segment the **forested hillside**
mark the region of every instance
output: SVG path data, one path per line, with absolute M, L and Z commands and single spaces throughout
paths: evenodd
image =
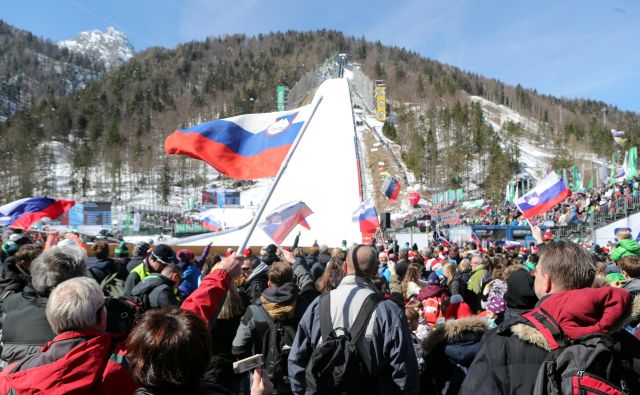
M 190 159 L 164 156 L 163 139 L 175 129 L 213 118 L 275 110 L 275 87 L 280 84 L 292 87 L 302 76 L 338 53 L 347 53 L 351 63 L 360 63 L 364 72 L 373 79 L 385 79 L 391 110 L 398 114 L 398 128 L 386 125 L 384 133 L 403 146 L 403 159 L 419 178 L 432 189 L 465 186 L 471 177 L 490 197 L 497 197 L 504 189 L 504 184 L 517 170 L 518 147 L 508 141 L 530 131 L 517 124 L 509 124 L 500 132 L 485 123 L 480 106 L 469 101 L 469 95 L 479 96 L 511 108 L 539 123 L 532 140 L 545 142 L 564 159 L 576 148 L 608 156 L 614 148 L 608 130 L 613 127 L 627 131 L 631 144 L 636 144 L 640 117 L 596 101 L 559 99 L 541 95 L 518 86 L 513 87 L 424 58 L 406 50 L 345 36 L 339 32 L 322 30 L 313 32 L 289 32 L 249 37 L 238 35 L 182 44 L 174 50 L 151 48 L 138 54 L 124 65 L 66 98 L 42 95 L 33 107 L 20 111 L 0 125 L 0 173 L 6 182 L 0 198 L 7 199 L 39 193 L 56 194 L 62 188 L 50 172 L 60 160 L 54 147 L 66 146 L 71 168 L 68 188 L 76 196 L 96 195 L 110 196 L 117 201 L 126 182 L 136 194 L 154 193 L 166 198 L 171 186 L 191 187 L 204 186 L 206 166 Z M 607 108 L 607 126 L 602 123 L 602 108 Z

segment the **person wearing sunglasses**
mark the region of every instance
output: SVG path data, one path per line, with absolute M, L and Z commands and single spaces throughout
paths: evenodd
M 161 273 L 165 266 L 175 262 L 175 253 L 171 247 L 165 244 L 158 244 L 142 262 L 130 272 L 125 281 L 124 290 L 126 296 L 133 296 L 132 291 L 137 285 L 152 273 Z

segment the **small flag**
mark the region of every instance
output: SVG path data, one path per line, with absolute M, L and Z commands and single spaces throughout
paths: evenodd
M 289 234 L 297 225 L 301 225 L 310 230 L 310 227 L 305 218 L 314 213 L 304 202 L 298 201 L 294 201 L 283 204 L 274 210 L 259 224 L 263 231 L 277 244 L 281 244 Z
M 552 172 L 534 188 L 523 196 L 515 200 L 515 203 L 526 219 L 542 214 L 550 210 L 557 204 L 561 202 L 569 196 L 570 192 L 565 185 L 561 178 L 554 172 Z
M 30 197 L 11 202 L 5 205 L 0 207 L 0 225 L 26 229 L 39 220 L 45 218 L 55 219 L 75 205 L 75 201 L 69 200 L 56 200 L 45 197 Z
M 204 161 L 230 178 L 249 180 L 275 176 L 294 141 L 311 114 L 312 106 L 308 105 L 291 111 L 241 115 L 231 118 L 214 120 L 182 130 L 177 130 L 165 140 L 165 153 L 170 154 L 180 154 Z
M 481 241 L 480 239 L 475 232 L 473 232 L 471 233 L 471 237 L 472 241 L 477 245 L 475 246 L 479 246 L 481 245 Z
M 380 226 L 378 216 L 373 200 L 368 200 L 361 203 L 353 214 L 352 218 L 353 222 L 359 222 L 360 228 L 361 233 L 371 233 L 376 231 Z
M 387 176 L 384 181 L 382 185 L 381 191 L 389 200 L 394 201 L 396 200 L 400 190 L 400 183 L 395 179 L 393 177 Z
M 625 145 L 623 144 L 627 141 L 626 140 L 624 137 L 625 132 L 623 131 L 618 131 L 614 129 L 612 129 L 611 132 L 611 134 L 615 142 L 620 145 Z
M 445 247 L 448 248 L 452 247 L 451 246 L 450 242 L 443 236 L 441 235 L 439 235 L 437 241 Z
M 522 245 L 520 243 L 516 241 L 506 240 L 504 244 L 504 248 L 510 249 L 513 248 L 518 248 Z
M 209 216 L 202 218 L 202 226 L 205 228 L 214 232 L 217 232 L 221 230 L 221 226 L 219 222 L 213 218 Z

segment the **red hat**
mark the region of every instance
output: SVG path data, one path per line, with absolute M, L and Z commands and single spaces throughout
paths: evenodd
M 416 253 L 412 251 L 411 250 L 408 254 L 408 256 L 409 258 L 416 257 Z
M 543 237 L 543 241 L 549 241 L 553 239 L 553 238 L 552 234 L 550 230 L 548 230 L 544 233 Z
M 232 248 L 228 248 L 226 251 L 225 255 L 228 256 L 232 255 L 233 254 L 233 250 Z
M 248 248 L 246 248 L 245 250 L 244 248 L 243 255 L 246 256 L 244 257 L 249 256 L 253 254 L 252 249 Z

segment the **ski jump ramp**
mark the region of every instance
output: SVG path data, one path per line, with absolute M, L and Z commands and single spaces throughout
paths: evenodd
M 298 225 L 283 242 L 286 247 L 293 244 L 296 234 L 301 231 L 299 246 L 304 247 L 311 246 L 315 241 L 332 246 L 339 246 L 344 239 L 349 243 L 363 241 L 358 222 L 352 222 L 353 213 L 361 202 L 361 190 L 357 152 L 357 142 L 349 88 L 346 79 L 331 79 L 322 83 L 316 91 L 313 102 L 317 102 L 319 95 L 324 97 L 318 108 L 279 182 L 260 220 L 261 221 L 278 206 L 291 201 L 299 200 L 307 204 L 314 213 L 306 218 L 310 226 L 310 231 Z M 250 228 L 248 224 L 237 230 L 202 235 L 181 239 L 174 239 L 173 244 L 184 246 L 201 246 L 211 243 L 215 246 L 237 246 L 242 243 Z M 249 241 L 248 246 L 264 246 L 274 242 L 257 226 Z

